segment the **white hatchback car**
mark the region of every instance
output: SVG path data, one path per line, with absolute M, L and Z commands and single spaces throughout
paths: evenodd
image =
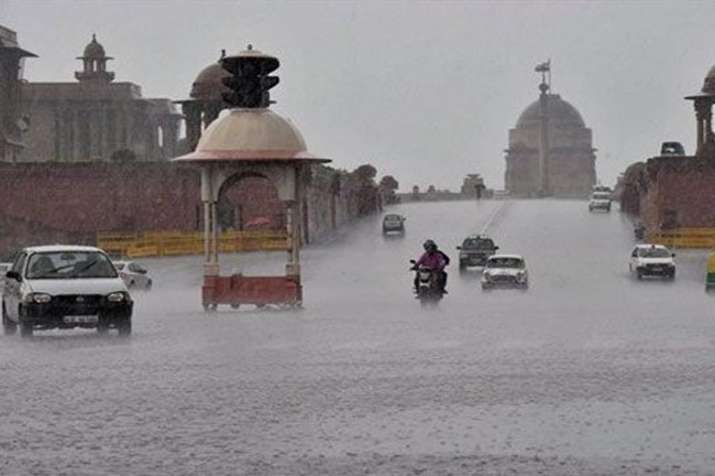
M 487 261 L 482 276 L 481 285 L 484 290 L 499 286 L 514 287 L 524 289 L 528 288 L 528 273 L 525 261 L 523 257 L 519 255 L 503 254 L 498 254 L 491 256 Z
M 671 252 L 668 248 L 662 245 L 646 244 L 639 244 L 632 250 L 629 267 L 631 273 L 636 273 L 638 279 L 642 279 L 645 276 L 661 276 L 670 279 L 674 279 L 676 274 L 675 254 Z
M 594 192 L 589 202 L 589 211 L 600 210 L 610 212 L 611 208 L 612 198 L 610 192 L 598 191 L 600 192 Z
M 148 273 L 148 270 L 138 263 L 133 261 L 114 261 L 113 264 L 118 271 L 120 276 L 124 281 L 127 287 L 131 289 L 136 289 L 151 290 L 153 282 Z
M 96 328 L 99 333 L 104 334 L 111 328 L 116 328 L 121 336 L 130 335 L 133 303 L 126 286 L 104 251 L 94 247 L 54 245 L 24 248 L 17 256 L 5 279 L 5 291 L 2 298 L 2 321 L 5 334 L 14 334 L 19 326 L 23 337 L 30 337 L 35 329 L 74 328 Z

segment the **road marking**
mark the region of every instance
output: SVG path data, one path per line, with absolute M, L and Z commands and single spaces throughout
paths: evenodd
M 486 235 L 488 230 L 493 224 L 501 215 L 506 208 L 507 205 L 511 203 L 510 200 L 504 200 L 492 213 L 485 224 L 482 228 L 480 232 L 481 235 Z

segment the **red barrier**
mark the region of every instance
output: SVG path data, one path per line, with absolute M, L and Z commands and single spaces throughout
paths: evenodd
M 300 306 L 302 302 L 302 286 L 298 277 L 272 276 L 249 277 L 237 275 L 232 276 L 205 276 L 202 291 L 202 301 L 205 310 L 214 310 L 219 305 L 227 304 L 236 307 L 242 304 L 264 305 L 269 304 L 287 305 L 294 307 Z

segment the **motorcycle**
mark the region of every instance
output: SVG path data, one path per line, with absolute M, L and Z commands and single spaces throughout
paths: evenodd
M 415 283 L 416 287 L 415 291 L 417 299 L 419 299 L 422 306 L 433 305 L 439 302 L 443 297 L 444 291 L 440 283 L 439 273 L 429 268 L 422 266 L 418 267 L 415 260 L 409 260 L 413 266 L 409 269 L 416 272 L 416 276 Z

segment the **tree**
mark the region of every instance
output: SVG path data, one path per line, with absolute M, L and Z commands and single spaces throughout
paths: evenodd
M 364 181 L 370 181 L 374 180 L 377 175 L 377 169 L 373 166 L 369 164 L 364 164 L 355 169 L 354 174 L 360 179 Z
M 391 175 L 385 175 L 380 181 L 380 187 L 386 191 L 393 192 L 399 189 L 399 184 L 397 180 Z

